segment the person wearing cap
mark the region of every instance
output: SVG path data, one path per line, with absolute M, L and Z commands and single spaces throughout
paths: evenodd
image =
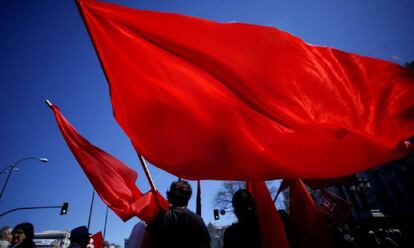
M 90 234 L 87 227 L 85 226 L 79 226 L 79 227 L 72 229 L 70 235 L 70 246 L 67 248 L 86 248 L 89 243 L 90 239 Z

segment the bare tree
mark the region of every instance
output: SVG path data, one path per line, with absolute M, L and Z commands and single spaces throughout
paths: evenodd
M 240 189 L 245 188 L 246 188 L 246 185 L 244 181 L 227 181 L 223 182 L 223 188 L 218 191 L 214 199 L 214 204 L 217 209 L 224 210 L 227 212 L 231 212 L 232 206 L 232 198 L 235 192 Z M 266 183 L 268 187 L 269 191 L 272 196 L 273 197 L 276 193 L 278 189 L 279 185 L 279 181 L 278 180 L 275 184 L 274 181 L 268 181 Z M 281 202 L 278 201 L 279 206 Z
M 233 208 L 232 207 L 232 198 L 235 192 L 240 189 L 245 188 L 246 188 L 246 186 L 245 182 L 239 181 L 227 181 L 223 182 L 223 188 L 217 192 L 215 197 L 214 200 L 214 204 L 218 209 L 222 209 L 228 211 Z

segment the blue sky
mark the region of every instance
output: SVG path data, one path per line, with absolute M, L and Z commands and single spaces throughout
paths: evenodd
M 26 156 L 41 156 L 49 158 L 49 164 L 42 164 L 36 161 L 27 161 L 21 164 L 21 170 L 13 174 L 0 204 L 0 213 L 15 207 L 57 205 L 66 201 L 70 203 L 68 215 L 59 217 L 59 210 L 44 210 L 16 212 L 0 218 L 0 225 L 14 225 L 24 221 L 32 221 L 37 232 L 50 229 L 68 230 L 87 223 L 92 188 L 61 137 L 51 112 L 43 102 L 46 98 L 58 105 L 63 113 L 82 134 L 93 143 L 114 155 L 139 172 L 137 184 L 143 191 L 149 188 L 130 142 L 113 118 L 106 81 L 91 43 L 74 1 L 70 0 L 19 0 L 7 1 L 0 1 L 0 148 L 0 169 Z M 414 0 L 343 0 L 339 1 L 321 0 L 306 1 L 290 0 L 238 0 L 190 0 L 112 0 L 114 2 L 136 8 L 186 14 L 223 22 L 236 21 L 271 26 L 287 31 L 312 44 L 334 47 L 346 51 L 383 59 L 401 64 L 414 60 Z M 110 211 L 107 230 L 107 239 L 122 245 L 137 219 L 124 223 Z M 213 222 L 212 199 L 221 183 L 215 182 L 203 182 L 203 210 L 205 222 Z M 105 205 L 96 197 L 91 232 L 102 230 L 105 214 Z M 163 194 L 174 177 L 150 165 L 150 170 L 159 189 Z M 216 224 L 230 223 L 233 218 L 224 218 Z M 5 181 L 5 175 L 0 175 L 0 185 Z M 194 209 L 194 196 L 189 208 Z

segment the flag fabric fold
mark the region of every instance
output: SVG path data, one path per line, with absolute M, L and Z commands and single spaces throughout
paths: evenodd
M 290 237 L 292 242 L 294 242 L 293 246 L 298 248 L 313 247 L 328 248 L 333 246 L 332 240 L 331 240 L 327 224 L 314 200 L 306 188 L 305 184 L 299 179 L 293 179 L 286 182 L 290 187 L 290 200 L 289 198 L 290 206 L 289 217 Z
M 346 176 L 401 157 L 407 153 L 395 149 L 398 143 L 414 135 L 414 73 L 410 70 L 389 62 L 348 53 L 331 48 L 310 45 L 298 38 L 275 28 L 237 23 L 222 23 L 176 14 L 136 10 L 113 4 L 94 1 L 79 0 L 78 5 L 109 83 L 114 116 L 127 135 L 132 139 L 135 149 L 153 164 L 177 176 L 189 179 L 258 180 L 282 178 L 328 178 Z
M 255 182 L 249 181 L 247 184 L 247 189 L 252 195 L 255 200 L 256 206 L 256 211 L 258 219 L 260 232 L 261 241 L 261 245 L 263 248 L 272 247 L 288 248 L 289 244 L 284 227 L 283 223 L 276 209 L 270 194 L 266 185 L 263 181 L 259 182 Z
M 155 218 L 159 211 L 159 207 L 166 209 L 168 207 L 168 203 L 157 191 L 155 195 L 160 203 L 159 206 L 156 200 L 152 191 L 142 194 L 135 184 L 138 174 L 122 162 L 116 158 L 92 144 L 78 133 L 76 129 L 69 123 L 61 113 L 57 106 L 51 105 L 59 128 L 67 144 L 94 188 L 105 204 L 109 207 L 125 222 L 132 217 L 137 216 L 142 220 L 146 222 L 151 221 Z

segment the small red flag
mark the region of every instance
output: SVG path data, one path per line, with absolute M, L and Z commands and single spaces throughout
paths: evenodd
M 144 196 L 135 184 L 138 174 L 116 158 L 92 144 L 78 133 L 74 127 L 69 123 L 61 113 L 57 106 L 53 105 L 51 107 L 55 115 L 56 120 L 60 130 L 67 144 L 94 188 L 105 204 L 109 207 L 125 222 L 132 217 L 137 216 L 142 220 L 148 223 L 158 214 L 159 208 L 152 192 L 148 192 Z M 168 202 L 157 192 L 158 199 L 162 208 L 168 208 Z
M 102 233 L 99 231 L 91 236 L 90 239 L 89 245 L 86 247 L 91 248 L 103 248 L 103 244 L 104 244 Z
M 395 150 L 398 143 L 414 135 L 414 72 L 397 64 L 344 52 L 331 48 L 310 45 L 288 33 L 269 27 L 237 23 L 222 23 L 176 14 L 136 10 L 109 3 L 78 0 L 79 7 L 110 85 L 110 93 L 115 118 L 133 142 L 135 149 L 153 164 L 177 176 L 190 179 L 255 180 L 282 178 L 329 178 L 349 175 L 404 156 L 407 152 Z
M 289 243 L 286 234 L 283 223 L 276 209 L 272 199 L 265 182 L 247 182 L 247 189 L 252 195 L 255 200 L 256 206 L 256 211 L 258 219 L 260 232 L 261 241 L 261 245 L 263 248 L 274 247 L 286 248 L 289 247 Z

